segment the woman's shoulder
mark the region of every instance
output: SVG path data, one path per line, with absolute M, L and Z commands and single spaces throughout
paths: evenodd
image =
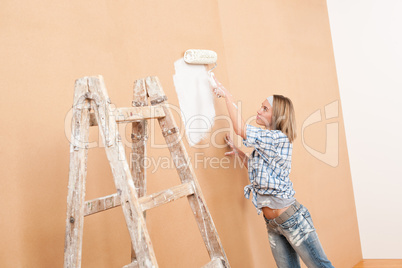
M 251 125 L 247 125 L 246 134 L 247 138 L 243 140 L 243 143 L 248 147 L 254 145 L 269 144 L 277 146 L 278 144 L 285 143 L 289 143 L 289 140 L 287 136 L 280 130 L 273 130 L 256 127 Z
M 289 142 L 289 140 L 286 134 L 285 134 L 280 130 L 268 130 L 272 132 L 272 134 L 275 138 L 276 139 L 280 142 Z

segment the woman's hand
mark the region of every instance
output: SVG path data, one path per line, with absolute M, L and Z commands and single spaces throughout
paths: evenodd
M 234 145 L 233 141 L 228 133 L 227 135 L 226 133 L 225 139 L 224 137 L 226 144 L 230 147 L 232 151 L 228 152 L 225 153 L 225 156 L 232 156 L 238 154 L 240 150 Z
M 226 98 L 228 91 L 227 89 L 223 87 L 223 86 L 216 78 L 213 72 L 211 72 L 210 75 L 211 78 L 213 79 L 214 83 L 210 83 L 214 90 L 213 90 L 217 97 L 219 98 L 221 97 Z
M 225 156 L 238 156 L 246 168 L 248 168 L 248 161 L 249 157 L 242 151 L 234 145 L 233 141 L 230 137 L 229 134 L 226 134 L 225 139 L 226 144 L 233 150 L 225 153 Z

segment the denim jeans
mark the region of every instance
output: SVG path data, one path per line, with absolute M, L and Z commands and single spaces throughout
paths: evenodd
M 301 205 L 298 211 L 297 211 L 287 220 L 283 223 L 278 225 L 273 219 L 267 219 L 264 217 L 266 223 L 271 250 L 277 265 L 280 268 L 288 268 L 300 267 L 299 255 L 308 268 L 319 267 L 333 267 L 333 266 L 325 254 L 313 224 L 310 213 L 307 208 Z

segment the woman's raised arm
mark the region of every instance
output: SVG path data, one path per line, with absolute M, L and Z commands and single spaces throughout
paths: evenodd
M 224 97 L 225 99 L 229 115 L 233 124 L 233 127 L 236 134 L 241 136 L 244 139 L 246 139 L 246 126 L 243 120 L 240 112 L 238 109 L 236 103 L 235 105 L 235 100 L 231 93 L 217 80 L 215 76 L 211 73 L 218 87 L 214 89 L 215 94 L 219 97 Z

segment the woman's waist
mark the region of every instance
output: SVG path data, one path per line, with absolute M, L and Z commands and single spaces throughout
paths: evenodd
M 278 217 L 279 216 L 290 207 L 290 205 L 284 208 L 278 209 L 274 209 L 267 207 L 263 207 L 261 208 L 263 213 L 265 217 L 265 218 L 269 219 L 273 219 Z
M 274 209 L 267 207 L 263 207 L 262 209 L 264 216 L 267 220 L 270 220 L 275 219 L 277 222 L 277 224 L 281 224 L 283 222 L 292 215 L 293 215 L 293 213 L 299 209 L 301 205 L 300 204 L 297 200 L 293 200 L 295 201 L 290 205 L 286 207 L 279 209 Z
M 255 192 L 256 197 L 255 195 L 256 206 L 262 210 L 264 214 L 264 216 L 268 219 L 276 218 L 277 217 L 287 209 L 290 205 L 294 203 L 295 199 L 293 196 L 294 192 L 293 193 L 287 194 L 282 194 L 281 196 L 277 195 L 267 195 L 256 193 Z
M 261 194 L 257 192 L 254 192 L 253 202 L 256 207 L 264 212 L 264 214 L 268 219 L 277 217 L 291 205 L 295 202 L 294 193 L 296 192 L 292 192 L 287 194 L 285 193 L 281 193 L 276 195 L 268 194 Z

